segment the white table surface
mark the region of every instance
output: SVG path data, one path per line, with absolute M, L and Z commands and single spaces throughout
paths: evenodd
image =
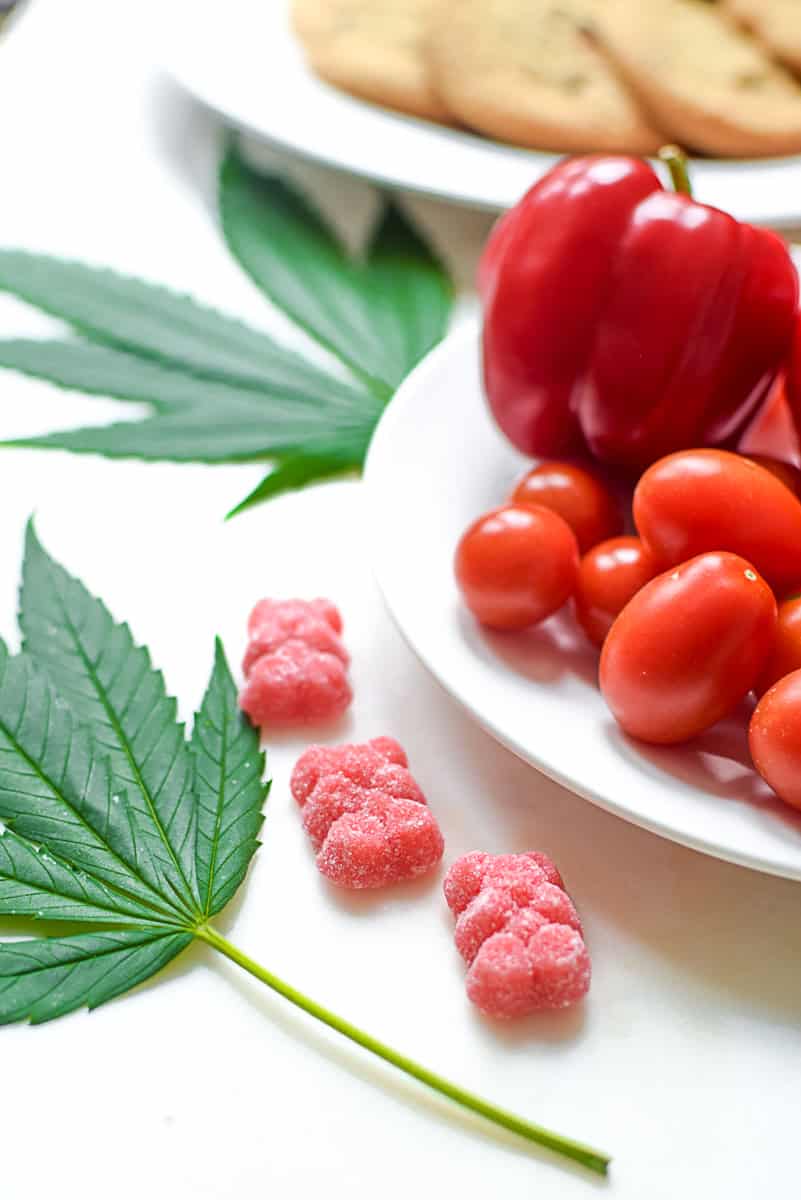
M 2 1200 L 135 1200 L 143 1195 L 218 1200 L 325 1195 L 341 1200 L 421 1195 L 585 1197 L 599 1191 L 624 1200 L 797 1194 L 798 1067 L 801 1060 L 801 888 L 709 859 L 627 826 L 536 775 L 478 731 L 426 676 L 393 629 L 372 583 L 358 482 L 332 484 L 282 499 L 225 525 L 221 515 L 259 479 L 258 467 L 152 466 L 42 452 L 0 451 L 0 630 L 12 640 L 23 522 L 35 510 L 42 539 L 148 641 L 188 717 L 206 682 L 214 632 L 222 634 L 233 660 L 241 653 L 246 612 L 259 594 L 329 594 L 342 604 L 357 698 L 343 735 L 357 740 L 385 732 L 401 739 L 445 831 L 448 860 L 469 849 L 545 849 L 558 861 L 584 918 L 594 964 L 594 985 L 584 1011 L 523 1022 L 500 1033 L 469 1008 L 438 877 L 392 892 L 352 899 L 332 894 L 317 875 L 286 783 L 303 739 L 281 739 L 270 749 L 274 779 L 261 852 L 223 924 L 231 939 L 285 978 L 398 1048 L 514 1110 L 614 1153 L 611 1179 L 604 1184 L 465 1116 L 324 1031 L 202 948 L 191 951 L 153 982 L 91 1015 L 80 1013 L 44 1027 L 0 1029 Z M 142 5 L 94 0 L 36 0 L 0 48 L 3 177 L 0 186 L 0 242 L 109 264 L 175 285 L 263 325 L 280 324 L 229 258 L 213 220 L 210 200 L 219 131 L 205 114 L 153 73 L 147 43 L 158 36 Z M 124 409 L 4 374 L 0 378 L 0 436 L 114 417 Z M 487 224 L 482 217 L 416 201 L 414 207 L 468 280 Z M 351 235 L 369 212 L 370 189 L 315 172 L 307 175 L 326 204 L 349 217 Z M 0 307 L 1 335 L 45 330 L 47 323 L 5 299 Z

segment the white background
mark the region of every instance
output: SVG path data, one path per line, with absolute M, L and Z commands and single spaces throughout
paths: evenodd
M 282 499 L 224 526 L 221 515 L 259 479 L 259 469 L 126 464 L 52 453 L 0 450 L 0 628 L 12 641 L 23 523 L 35 510 L 41 539 L 148 642 L 188 718 L 203 689 L 216 631 L 238 660 L 248 608 L 259 595 L 329 594 L 344 611 L 357 699 L 340 738 L 392 734 L 401 740 L 446 834 L 448 861 L 465 850 L 545 849 L 557 859 L 582 913 L 596 973 L 584 1010 L 496 1029 L 469 1008 L 438 878 L 379 895 L 343 899 L 320 880 L 285 785 L 302 740 L 281 740 L 270 746 L 274 781 L 260 854 L 223 924 L 233 941 L 299 987 L 393 1045 L 508 1107 L 614 1153 L 611 1181 L 604 1185 L 457 1112 L 321 1029 L 205 950 L 191 950 L 158 979 L 103 1009 L 41 1027 L 0 1030 L 2 1200 L 191 1197 L 196 1200 L 325 1194 L 343 1200 L 437 1194 L 584 1197 L 597 1191 L 625 1200 L 792 1195 L 796 1187 L 801 995 L 800 887 L 702 857 L 635 829 L 550 784 L 489 741 L 428 679 L 392 628 L 372 583 L 359 484 L 341 482 Z M 148 68 L 149 45 L 158 28 L 142 24 L 141 5 L 92 0 L 36 0 L 0 51 L 3 174 L 0 186 L 0 241 L 112 265 L 175 285 L 259 323 L 278 323 L 229 258 L 215 227 L 211 202 L 217 131 L 210 120 Z M 128 409 L 0 375 L 0 435 L 9 436 L 123 414 Z M 414 207 L 469 280 L 486 219 L 418 201 Z M 320 198 L 348 216 L 352 235 L 370 210 L 368 190 L 315 172 Z M 1 334 L 41 330 L 42 320 L 3 300 Z

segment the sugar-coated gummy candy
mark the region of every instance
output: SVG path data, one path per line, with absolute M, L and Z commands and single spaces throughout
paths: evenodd
M 528 942 L 511 933 L 498 932 L 487 940 L 468 971 L 466 983 L 467 994 L 473 1003 L 487 1015 L 502 1018 L 525 1016 L 537 1011 L 569 1007 L 582 999 L 588 989 L 590 978 L 590 961 L 582 936 L 575 930 L 563 925 L 547 924 L 535 932 Z
M 516 854 L 494 855 L 481 852 L 473 852 L 458 859 L 449 870 L 444 883 L 444 888 L 447 904 L 457 916 L 477 894 L 484 884 L 492 881 L 501 884 L 516 876 L 523 880 L 542 879 L 564 889 L 560 873 L 551 860 L 540 852 L 533 851 Z M 539 869 L 540 875 L 530 870 L 530 862 Z
M 344 667 L 338 658 L 309 648 L 304 642 L 290 640 L 273 652 L 262 656 L 254 662 L 239 698 L 240 705 L 254 724 L 262 726 L 325 721 L 338 717 L 346 710 L 353 696 Z
M 317 864 L 322 874 L 338 885 L 354 889 L 375 888 L 419 876 L 432 868 L 441 859 L 444 847 L 442 835 L 420 789 L 409 770 L 405 753 L 395 740 L 381 736 L 366 743 L 331 747 L 312 746 L 300 757 L 293 771 L 289 787 L 302 810 L 303 823 L 317 854 Z
M 341 638 L 342 620 L 337 608 L 326 599 L 302 600 L 277 600 L 266 598 L 256 603 L 248 622 L 249 641 L 243 663 L 245 684 L 240 694 L 240 705 L 255 725 L 284 725 L 327 721 L 340 717 L 351 702 L 352 692 L 347 675 L 349 656 Z
M 446 901 L 456 917 L 455 945 L 469 966 L 466 983 L 468 997 L 486 1014 L 502 1018 L 521 1016 L 540 1010 L 565 1008 L 579 1001 L 589 988 L 591 969 L 580 920 L 557 869 L 548 857 L 537 852 L 506 855 L 491 855 L 477 852 L 459 858 L 450 868 L 443 883 Z
M 290 624 L 294 621 L 312 618 L 326 622 L 335 633 L 341 634 L 343 630 L 343 622 L 338 609 L 332 602 L 324 598 L 317 598 L 310 600 L 295 599 L 279 600 L 264 598 L 255 605 L 248 619 L 248 633 L 252 636 L 258 632 L 260 628 L 274 620 Z
M 243 663 L 243 672 L 247 677 L 253 664 L 263 655 L 272 653 L 289 640 L 303 641 L 309 648 L 333 655 L 341 660 L 346 667 L 350 658 L 341 639 L 342 621 L 337 609 L 329 601 L 318 599 L 309 601 L 297 600 L 278 601 L 265 598 L 255 606 L 248 621 L 249 642 Z

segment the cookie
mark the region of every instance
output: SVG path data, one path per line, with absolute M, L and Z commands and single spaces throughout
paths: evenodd
M 583 34 L 582 26 L 598 0 L 457 0 L 454 4 L 444 3 L 433 13 L 427 46 L 432 80 L 445 106 L 463 123 L 494 138 L 528 147 L 564 152 L 615 151 L 646 153 L 655 151 L 665 139 L 657 133 L 602 56 Z
M 432 88 L 423 51 L 430 16 L 442 0 L 294 0 L 292 8 L 293 25 L 313 70 L 329 83 L 363 99 L 419 117 L 442 122 L 449 121 L 449 115 Z
M 754 34 L 771 55 L 795 70 L 801 72 L 801 0 L 722 0 L 723 10 L 746 29 Z
M 605 0 L 596 10 L 594 22 L 599 42 L 620 74 L 656 122 L 676 143 L 716 156 L 753 157 L 788 154 L 801 151 L 801 86 L 785 69 L 770 60 L 753 40 L 732 25 L 719 8 L 699 0 L 652 0 L 634 5 L 630 0 Z

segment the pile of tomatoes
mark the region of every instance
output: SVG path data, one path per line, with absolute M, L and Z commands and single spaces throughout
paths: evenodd
M 527 473 L 506 503 L 475 520 L 460 540 L 455 557 L 456 578 L 468 608 L 483 625 L 496 630 L 520 631 L 542 622 L 571 600 L 577 621 L 591 641 L 601 648 L 599 687 L 615 719 L 627 734 L 653 744 L 675 744 L 689 740 L 728 714 L 752 691 L 758 698 L 749 726 L 749 744 L 756 769 L 786 803 L 801 809 L 801 595 L 801 537 L 801 473 L 781 464 L 714 449 L 679 451 L 655 462 L 641 477 L 633 492 L 632 515 L 636 535 L 625 535 L 621 506 L 601 476 L 572 463 L 544 462 Z

